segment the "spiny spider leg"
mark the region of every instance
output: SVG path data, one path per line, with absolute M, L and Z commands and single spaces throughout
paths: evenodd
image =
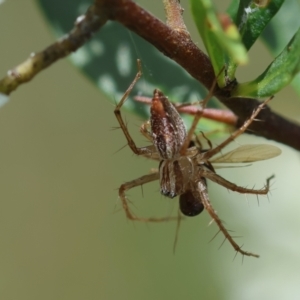
M 215 173 L 207 169 L 203 170 L 201 170 L 201 176 L 202 176 L 209 179 L 214 182 L 223 186 L 224 187 L 236 192 L 246 194 L 266 195 L 269 191 L 269 186 L 270 180 L 274 178 L 274 175 L 268 178 L 265 187 L 261 189 L 251 189 L 242 187 L 235 184 L 227 180 Z
M 149 120 L 145 122 L 140 126 L 140 131 L 143 136 L 147 138 L 147 140 L 151 141 L 152 143 L 153 141 L 153 139 L 151 133 L 151 127 L 150 120 Z
M 207 138 L 205 134 L 201 131 L 202 132 L 200 132 L 202 136 L 206 141 L 209 147 L 209 149 L 212 149 L 212 145 L 211 141 Z M 200 144 L 201 144 L 201 143 L 198 136 L 196 134 L 196 140 L 199 140 Z M 202 146 L 200 149 L 202 150 Z
M 228 241 L 229 241 L 232 246 L 235 250 L 243 255 L 257 257 L 259 257 L 259 255 L 246 251 L 242 250 L 240 246 L 235 242 L 225 227 L 210 203 L 207 191 L 207 188 L 204 180 L 202 178 L 197 184 L 197 189 L 199 193 L 199 197 L 201 200 L 205 208 L 213 219 L 217 224 L 220 230 Z
M 238 129 L 219 145 L 213 149 L 210 150 L 205 153 L 202 158 L 204 159 L 208 159 L 218 153 L 231 142 L 235 140 L 238 136 L 245 132 L 254 120 L 261 110 L 265 107 L 268 102 L 272 100 L 274 96 L 272 96 L 259 105 L 252 114 L 250 118 Z
M 178 209 L 177 224 L 175 232 L 175 236 L 173 244 L 173 254 L 175 254 L 176 249 L 179 235 L 179 231 L 181 223 L 182 217 L 182 215 L 180 209 Z
M 151 151 L 148 147 L 144 147 L 138 148 L 129 133 L 127 127 L 122 118 L 121 112 L 120 110 L 122 106 L 126 100 L 137 82 L 140 78 L 142 74 L 141 65 L 141 61 L 137 60 L 138 67 L 138 71 L 133 81 L 128 88 L 124 94 L 122 98 L 115 108 L 114 113 L 126 138 L 129 146 L 134 153 L 138 155 L 148 154 L 152 152 Z
M 140 133 L 149 141 L 153 143 L 153 139 L 151 133 L 151 125 L 149 120 L 145 122 L 140 126 Z M 153 144 L 147 147 L 148 150 L 150 150 L 150 152 L 143 154 L 143 156 L 157 161 L 160 161 L 161 159 L 158 152 L 156 150 L 155 146 Z
M 120 186 L 119 191 L 119 196 L 122 202 L 122 205 L 128 219 L 136 221 L 147 222 L 162 222 L 172 220 L 177 220 L 177 217 L 173 217 L 153 218 L 143 218 L 134 216 L 131 212 L 128 205 L 127 200 L 125 193 L 128 190 L 138 186 L 142 186 L 142 185 L 159 179 L 159 174 L 158 172 L 154 172 L 154 173 L 143 176 L 140 177 L 136 179 L 125 183 Z
M 202 109 L 197 112 L 195 116 L 192 124 L 187 134 L 186 140 L 185 141 L 181 148 L 180 153 L 181 155 L 185 155 L 187 150 L 189 147 L 190 142 L 196 129 L 198 123 L 203 114 L 203 110 L 206 106 L 207 103 L 213 95 L 215 87 L 216 87 L 217 83 L 218 76 L 223 72 L 224 68 L 222 68 L 222 69 L 219 73 L 215 78 L 211 87 L 211 88 L 208 93 L 204 100 L 203 100 L 201 105 L 202 107 Z

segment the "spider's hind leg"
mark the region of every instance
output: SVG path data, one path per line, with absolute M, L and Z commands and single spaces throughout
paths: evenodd
M 234 240 L 233 238 L 223 224 L 221 220 L 218 216 L 216 212 L 210 203 L 207 191 L 207 188 L 204 181 L 199 181 L 197 184 L 197 190 L 199 194 L 201 201 L 205 208 L 216 223 L 226 239 L 227 239 L 232 246 L 237 252 L 247 256 L 260 257 L 257 254 L 243 250 Z
M 239 193 L 246 194 L 265 195 L 269 193 L 270 180 L 274 178 L 274 175 L 270 176 L 266 181 L 266 185 L 261 189 L 251 189 L 239 186 L 225 179 L 219 175 L 209 170 L 205 169 L 206 170 L 203 170 L 201 174 L 206 178 L 207 178 L 216 183 L 221 185 L 226 188 Z

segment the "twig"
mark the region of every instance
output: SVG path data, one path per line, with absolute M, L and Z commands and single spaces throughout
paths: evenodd
M 224 123 L 229 125 L 236 126 L 237 122 L 237 116 L 235 116 L 232 112 L 228 110 L 209 108 L 205 108 L 201 117 Z M 196 115 L 199 111 L 199 107 L 198 107 L 194 105 L 186 105 L 182 106 L 175 103 L 173 103 L 179 112 L 184 113 L 191 115 Z M 151 98 L 142 96 L 135 96 L 134 99 L 135 100 L 142 103 L 149 105 L 151 104 Z
M 64 57 L 76 50 L 90 38 L 92 33 L 98 30 L 108 19 L 117 21 L 134 32 L 142 37 L 149 42 L 164 54 L 172 59 L 180 65 L 193 77 L 209 89 L 211 87 L 215 77 L 212 66 L 209 59 L 193 42 L 184 30 L 178 30 L 182 25 L 176 25 L 176 21 L 184 22 L 178 17 L 182 12 L 180 6 L 176 6 L 176 0 L 164 0 L 176 11 L 167 10 L 167 15 L 168 21 L 172 27 L 168 26 L 143 9 L 131 0 L 94 0 L 94 4 L 90 6 L 86 14 L 78 18 L 73 29 L 64 37 L 41 52 L 31 55 L 27 60 L 8 72 L 6 76 L 0 81 L 0 92 L 8 95 L 21 84 L 30 80 L 41 71 L 59 59 Z M 295 124 L 272 112 L 270 108 L 266 108 L 259 114 L 258 118 L 264 122 L 253 122 L 250 129 L 257 135 L 283 143 L 300 151 L 300 129 L 299 125 Z M 213 94 L 234 113 L 239 118 L 236 126 L 239 127 L 252 113 L 259 104 L 258 100 L 243 98 L 230 98 L 230 90 L 221 90 L 217 88 Z
M 0 92 L 4 94 L 8 95 L 13 91 L 21 84 L 31 80 L 36 75 L 41 71 L 49 66 L 59 59 L 65 57 L 79 48 L 90 38 L 92 33 L 96 31 L 107 22 L 107 17 L 99 6 L 91 5 L 86 14 L 78 17 L 72 30 L 55 43 L 40 52 L 31 54 L 28 59 L 16 67 L 8 71 L 6 76 L 0 81 Z
M 174 60 L 180 65 L 193 77 L 204 85 L 210 90 L 215 77 L 212 66 L 209 59 L 193 42 L 190 38 L 180 32 L 174 30 L 143 9 L 131 0 L 94 0 L 98 3 L 104 6 L 109 18 L 120 23 L 142 37 L 149 42 L 164 54 Z M 287 120 L 275 113 L 267 106 L 262 112 L 256 117 L 264 122 L 253 122 L 250 129 L 256 134 L 290 146 L 300 151 L 300 126 Z M 245 98 L 230 98 L 230 91 L 224 90 L 216 89 L 214 95 L 240 118 L 237 124 L 238 128 L 252 113 L 259 104 L 258 100 Z

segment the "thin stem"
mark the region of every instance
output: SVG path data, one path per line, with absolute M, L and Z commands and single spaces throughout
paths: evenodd
M 180 65 L 193 77 L 204 85 L 209 90 L 213 83 L 215 76 L 211 63 L 208 57 L 194 44 L 192 40 L 179 32 L 174 30 L 165 24 L 130 0 L 94 0 L 104 5 L 110 19 L 117 21 L 145 39 L 165 55 L 169 57 Z M 254 134 L 288 145 L 300 151 L 300 126 L 290 121 L 271 111 L 267 106 L 260 114 L 259 117 L 264 122 L 254 122 L 250 128 Z M 259 104 L 259 100 L 246 98 L 230 98 L 230 91 L 216 89 L 214 95 L 234 113 L 239 119 L 236 126 L 238 127 L 246 121 Z
M 59 59 L 63 58 L 80 48 L 87 40 L 91 38 L 93 32 L 95 32 L 106 23 L 107 17 L 99 6 L 91 5 L 88 10 L 84 15 L 78 17 L 72 30 L 56 42 L 40 52 L 30 54 L 29 58 L 14 68 L 8 71 L 6 76 L 0 81 L 0 92 L 4 94 L 8 95 L 17 88 L 21 84 L 29 81 L 41 71 L 51 65 Z
M 203 111 L 202 117 L 205 118 L 224 123 L 230 125 L 235 126 L 237 122 L 237 116 L 234 115 L 231 111 L 222 109 L 206 108 Z M 191 115 L 195 115 L 199 112 L 199 108 L 195 105 L 191 104 L 192 105 L 178 105 L 175 103 L 173 103 L 177 110 L 181 113 L 185 113 Z M 149 105 L 151 104 L 151 99 L 150 97 L 140 96 L 135 96 L 134 99 L 135 100 L 142 103 Z
M 208 57 L 197 47 L 186 33 L 182 30 L 176 30 L 176 25 L 171 27 L 165 24 L 139 6 L 133 0 L 94 0 L 94 4 L 90 6 L 86 14 L 78 18 L 73 29 L 65 36 L 39 53 L 33 54 L 25 61 L 15 68 L 9 70 L 0 82 L 0 92 L 4 94 L 8 95 L 20 85 L 30 80 L 42 70 L 49 66 L 58 60 L 65 57 L 72 52 L 77 50 L 81 46 L 90 38 L 92 34 L 105 24 L 108 19 L 115 20 L 142 37 L 150 43 L 165 55 L 169 57 L 180 65 L 193 77 L 204 85 L 209 90 L 211 87 L 215 77 L 211 63 Z M 264 122 L 255 122 L 250 126 L 253 133 L 279 142 L 300 150 L 300 126 L 288 120 L 273 112 L 267 107 L 260 113 L 259 118 Z M 259 104 L 258 100 L 245 98 L 230 98 L 230 91 L 216 88 L 213 94 L 239 118 L 236 127 L 244 123 Z M 172 20 L 179 20 L 177 16 Z M 170 9 L 167 13 L 171 15 Z

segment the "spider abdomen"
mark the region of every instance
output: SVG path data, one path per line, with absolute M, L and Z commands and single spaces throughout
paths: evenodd
M 195 196 L 193 192 L 194 191 L 189 190 L 188 191 L 181 195 L 180 194 L 179 201 L 180 211 L 185 215 L 190 217 L 198 215 L 204 210 L 204 206 L 197 194 Z

